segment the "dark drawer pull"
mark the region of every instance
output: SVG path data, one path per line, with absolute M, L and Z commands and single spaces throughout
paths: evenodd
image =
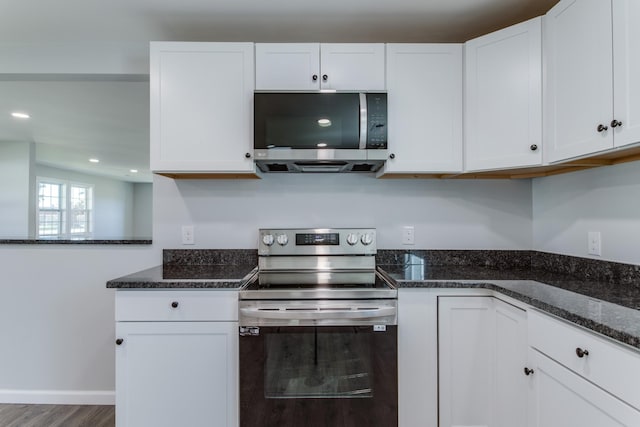
M 171 307 L 174 308 L 178 308 L 179 304 L 177 301 L 173 301 L 171 304 Z
M 585 349 L 584 350 L 578 347 L 575 351 L 576 351 L 576 355 L 580 358 L 582 358 L 589 355 L 589 351 Z
M 125 341 L 121 338 L 117 338 L 115 342 L 118 346 L 122 344 Z
M 525 367 L 524 370 L 525 375 L 530 376 L 528 375 L 534 374 L 534 370 L 527 367 Z

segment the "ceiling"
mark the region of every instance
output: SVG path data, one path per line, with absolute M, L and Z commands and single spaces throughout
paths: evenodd
M 0 41 L 26 42 L 55 41 L 136 41 L 163 40 L 189 41 L 332 42 L 462 42 L 472 38 L 545 13 L 559 0 L 324 0 L 320 1 L 288 0 L 63 0 L 52 1 L 32 0 L 0 0 Z
M 300 0 L 61 0 L 54 1 L 30 0 L 0 0 L 0 42 L 49 43 L 80 42 L 147 42 L 153 40 L 202 41 L 319 42 L 461 42 L 545 13 L 559 0 L 326 0 L 315 2 Z M 96 173 L 130 181 L 151 181 L 151 175 L 148 171 L 149 120 L 148 115 L 148 81 L 2 81 L 0 77 L 0 141 L 36 142 L 36 162 L 85 172 Z M 9 112 L 20 109 L 30 112 L 33 118 L 21 121 L 10 117 Z M 88 157 L 99 157 L 100 164 L 88 164 Z M 128 169 L 138 169 L 140 174 L 130 174 Z

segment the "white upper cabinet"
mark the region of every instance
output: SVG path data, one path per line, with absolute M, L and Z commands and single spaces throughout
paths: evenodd
M 357 43 L 350 44 L 284 43 L 263 44 L 259 43 L 255 45 L 256 68 L 256 90 L 340 90 L 381 91 L 385 90 L 385 45 Z
M 613 0 L 613 25 L 614 91 L 614 112 L 613 119 L 622 123 L 614 129 L 614 145 L 618 147 L 634 143 L 640 142 L 640 24 L 640 0 Z
M 252 155 L 253 149 L 253 118 L 254 56 L 252 43 L 206 43 L 152 42 L 150 54 L 150 133 L 151 169 L 156 172 L 195 173 L 250 173 L 255 171 Z
M 462 171 L 462 44 L 387 44 L 388 126 L 388 150 L 391 154 L 381 173 L 454 173 Z
M 316 43 L 287 43 L 261 44 L 257 43 L 255 47 L 256 69 L 256 90 L 319 90 L 321 78 L 320 71 L 320 45 Z
M 636 28 L 640 16 L 640 4 L 635 0 L 562 0 L 546 14 L 545 54 L 547 61 L 546 141 L 545 156 L 550 163 L 633 143 L 640 142 L 640 57 L 640 29 Z
M 530 20 L 469 41 L 465 45 L 465 170 L 472 171 L 540 165 L 542 161 L 542 82 L 541 17 Z

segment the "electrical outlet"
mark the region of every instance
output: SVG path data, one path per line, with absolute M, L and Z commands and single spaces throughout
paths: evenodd
M 183 225 L 182 228 L 182 244 L 185 245 L 193 245 L 195 244 L 194 233 L 194 226 L 190 225 Z
M 588 254 L 590 255 L 601 256 L 601 232 L 588 232 Z
M 404 226 L 402 232 L 402 244 L 405 245 L 413 245 L 415 244 L 414 237 L 414 226 Z

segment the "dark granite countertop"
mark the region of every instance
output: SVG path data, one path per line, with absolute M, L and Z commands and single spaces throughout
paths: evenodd
M 432 266 L 420 264 L 379 265 L 380 269 L 396 282 L 398 288 L 473 288 L 493 290 L 629 345 L 640 348 L 640 287 L 631 285 L 617 285 L 602 281 L 578 279 L 572 275 L 551 272 L 540 269 L 500 269 L 477 266 Z
M 226 265 L 222 264 L 207 265 L 203 264 L 195 265 L 181 265 L 165 264 L 112 280 L 107 282 L 107 288 L 130 289 L 149 289 L 182 288 L 237 289 L 252 275 L 257 268 L 255 264 Z
M 151 245 L 153 240 L 149 239 L 72 239 L 18 239 L 2 238 L 0 240 L 0 244 L 5 245 Z

